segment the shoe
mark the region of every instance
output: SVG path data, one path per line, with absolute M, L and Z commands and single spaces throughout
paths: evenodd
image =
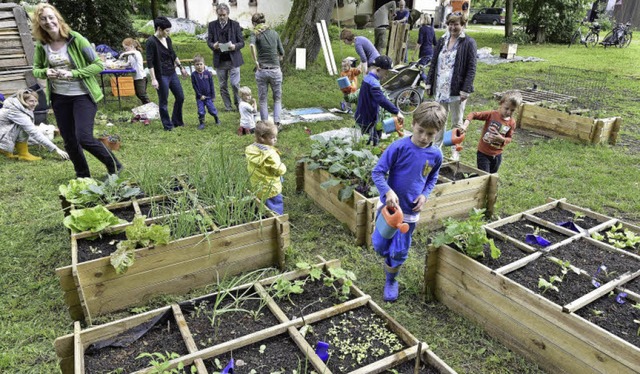
M 399 270 L 399 266 L 394 268 L 390 267 L 385 264 L 385 270 L 386 278 L 383 293 L 383 300 L 389 302 L 393 302 L 397 300 L 399 292 L 399 284 L 396 278 L 398 274 Z
M 199 130 L 203 130 L 205 129 L 205 125 L 206 124 L 203 123 L 199 124 L 198 129 Z
M 6 151 L 0 150 L 0 154 L 3 155 L 8 158 L 13 159 L 18 158 L 19 156 L 12 153 Z
M 181 124 L 175 124 L 174 127 L 183 127 L 186 125 L 183 123 Z
M 340 104 L 340 107 L 342 111 L 346 112 L 348 109 L 347 103 L 344 101 L 343 100 Z
M 219 117 L 214 115 L 215 123 L 217 125 L 221 124 L 220 123 Z
M 15 148 L 17 152 L 17 156 L 19 160 L 28 161 L 37 161 L 42 159 L 43 158 L 35 156 L 31 154 L 30 154 L 28 150 L 28 146 L 27 142 L 16 142 L 15 144 Z

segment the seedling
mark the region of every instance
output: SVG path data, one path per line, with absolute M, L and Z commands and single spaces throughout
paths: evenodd
M 458 220 L 449 217 L 443 221 L 445 230 L 434 237 L 431 243 L 437 247 L 447 244 L 452 244 L 460 251 L 473 258 L 484 257 L 484 246 L 488 243 L 490 250 L 490 254 L 493 259 L 499 258 L 501 254 L 500 250 L 495 245 L 493 239 L 487 238 L 486 232 L 483 226 L 484 222 L 484 209 L 474 209 L 470 212 L 469 219 L 465 220 Z
M 543 247 L 550 246 L 551 242 L 540 235 L 543 232 L 548 232 L 547 230 L 539 226 L 529 225 L 528 224 L 524 226 L 532 228 L 533 232 L 529 234 L 526 234 L 525 238 L 525 242 L 529 244 L 535 245 L 539 245 Z
M 132 224 L 126 228 L 126 232 L 127 240 L 122 241 L 117 244 L 117 250 L 110 255 L 110 262 L 117 274 L 122 274 L 126 272 L 130 266 L 134 265 L 135 259 L 135 249 L 140 248 L 159 245 L 165 245 L 169 243 L 170 239 L 170 230 L 168 226 L 153 224 L 148 226 L 144 224 L 145 219 L 141 216 L 136 216 Z
M 149 365 L 153 367 L 149 371 L 148 369 L 147 373 L 156 374 L 184 374 L 185 372 L 183 363 L 179 363 L 176 368 L 168 369 L 171 365 L 170 361 L 178 358 L 181 356 L 178 353 L 172 352 L 171 353 L 167 352 L 164 354 L 158 352 L 150 353 L 145 352 L 138 355 L 135 359 L 150 358 Z M 191 366 L 190 373 L 196 373 L 198 369 L 194 366 Z
M 559 292 L 559 288 L 553 284 L 556 283 L 560 283 L 562 282 L 562 278 L 560 276 L 554 275 L 549 278 L 549 281 L 541 277 L 539 278 L 538 287 L 538 288 L 542 290 L 542 295 L 550 289 Z
M 604 313 L 605 312 L 600 310 L 594 309 L 592 309 L 592 314 L 593 312 L 594 316 L 599 317 L 603 315 Z
M 322 268 L 317 266 L 313 266 L 305 262 L 301 262 L 296 264 L 299 269 L 308 270 L 311 280 L 318 280 L 322 278 L 325 286 L 333 287 L 335 296 L 339 298 L 341 301 L 348 300 L 350 293 L 350 288 L 356 279 L 355 275 L 352 271 L 348 271 L 340 267 L 332 267 L 328 269 L 329 274 L 328 276 L 322 272 Z
M 271 288 L 273 291 L 272 296 L 277 299 L 282 299 L 286 297 L 292 304 L 294 304 L 290 297 L 291 294 L 300 294 L 304 292 L 303 287 L 306 281 L 298 280 L 291 281 L 283 277 L 279 277 L 272 285 Z
M 575 222 L 584 221 L 584 219 L 583 218 L 587 216 L 582 212 L 580 211 L 575 211 L 573 216 L 571 219 L 571 221 L 575 223 Z

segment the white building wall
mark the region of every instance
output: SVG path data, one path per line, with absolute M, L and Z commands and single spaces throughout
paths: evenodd
M 290 12 L 292 4 L 292 0 L 257 0 L 257 6 L 249 6 L 249 0 L 237 0 L 237 5 L 229 5 L 230 11 L 230 18 L 239 22 L 242 27 L 247 28 L 251 27 L 251 16 L 255 13 L 259 12 L 264 14 L 268 24 L 276 24 L 285 22 Z M 185 3 L 187 7 L 189 16 L 188 18 L 201 24 L 206 25 L 217 18 L 216 13 L 216 7 L 212 5 L 212 0 L 176 0 L 177 17 L 185 18 Z

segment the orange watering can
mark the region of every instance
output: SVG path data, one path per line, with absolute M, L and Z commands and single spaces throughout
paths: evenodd
M 445 132 L 443 136 L 443 144 L 446 146 L 451 146 L 456 145 L 456 151 L 460 151 L 464 148 L 461 144 L 465 138 L 465 133 L 461 131 L 461 129 L 457 128 Z
M 387 239 L 391 239 L 395 234 L 398 229 L 403 233 L 408 232 L 409 228 L 408 224 L 403 222 L 403 214 L 401 210 L 390 207 L 385 205 L 382 209 L 376 220 L 376 229 L 381 235 L 383 237 Z

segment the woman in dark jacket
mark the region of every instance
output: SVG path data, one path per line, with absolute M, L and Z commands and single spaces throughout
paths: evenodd
M 444 106 L 450 114 L 452 128 L 460 128 L 463 122 L 466 100 L 473 91 L 473 82 L 475 77 L 477 48 L 475 40 L 464 33 L 464 28 L 468 19 L 461 12 L 451 13 L 447 20 L 448 30 L 438 42 L 436 46 L 427 77 L 427 93 L 434 96 L 435 100 Z M 434 143 L 438 146 L 442 146 L 443 133 L 447 130 L 446 127 L 437 134 Z M 451 158 L 455 160 L 460 159 L 458 154 L 453 147 Z

